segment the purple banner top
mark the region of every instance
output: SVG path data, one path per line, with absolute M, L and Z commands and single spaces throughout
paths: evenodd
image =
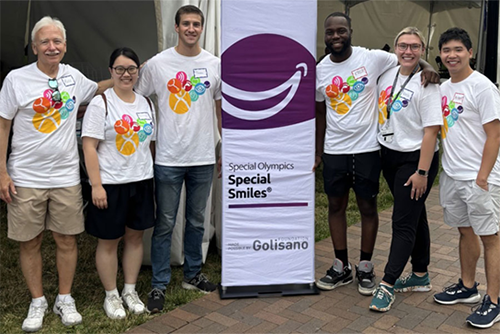
M 235 43 L 222 54 L 222 127 L 229 129 L 263 129 L 287 126 L 313 119 L 315 115 L 315 61 L 311 53 L 296 41 L 281 35 L 269 34 L 259 34 L 242 39 Z

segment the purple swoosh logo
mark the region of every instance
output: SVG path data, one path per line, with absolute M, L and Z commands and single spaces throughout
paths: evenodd
M 306 121 L 314 118 L 315 61 L 310 52 L 297 42 L 284 36 L 271 34 L 262 34 L 248 37 L 236 42 L 222 54 L 222 87 L 223 127 L 233 129 L 260 129 L 282 127 Z

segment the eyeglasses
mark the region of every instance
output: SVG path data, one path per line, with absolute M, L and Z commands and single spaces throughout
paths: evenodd
M 54 79 L 49 79 L 48 82 L 49 88 L 51 88 L 53 90 L 52 95 L 52 100 L 56 102 L 60 102 L 61 100 L 61 95 L 58 89 L 58 83 L 57 79 L 53 78 Z
M 116 71 L 114 72 L 119 75 L 121 75 L 125 73 L 126 70 L 130 75 L 137 73 L 138 69 L 138 67 L 136 66 L 131 66 L 127 68 L 126 68 L 122 66 L 116 66 L 118 67 L 112 67 L 112 69 Z
M 397 46 L 398 50 L 401 51 L 406 51 L 409 46 L 411 50 L 412 51 L 419 51 L 422 46 L 422 44 L 414 44 L 398 43 Z

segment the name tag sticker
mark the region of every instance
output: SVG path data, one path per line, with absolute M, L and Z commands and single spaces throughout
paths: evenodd
M 363 67 L 356 69 L 351 72 L 354 78 L 357 80 L 368 75 L 367 71 L 365 67 Z
M 208 72 L 207 68 L 197 68 L 193 70 L 194 76 L 197 78 L 207 78 L 208 76 Z
M 67 75 L 60 78 L 60 79 L 65 86 L 73 86 L 75 85 L 75 81 L 73 77 L 71 75 Z
M 138 118 L 142 120 L 148 121 L 152 121 L 152 120 L 149 114 L 145 112 L 138 112 L 137 115 Z
M 405 100 L 411 101 L 412 97 L 414 93 L 414 92 L 406 88 L 401 92 L 401 98 Z
M 465 96 L 463 93 L 455 93 L 455 94 L 452 101 L 453 101 L 457 104 L 463 104 L 463 103 Z

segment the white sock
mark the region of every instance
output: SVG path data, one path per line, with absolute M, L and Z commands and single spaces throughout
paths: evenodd
M 57 299 L 57 301 L 67 302 L 68 301 L 72 301 L 72 299 L 71 294 L 58 294 Z
M 110 297 L 114 295 L 118 297 L 119 297 L 119 293 L 117 289 L 115 287 L 115 289 L 108 291 L 106 289 L 105 294 L 106 292 L 106 298 Z
M 135 291 L 136 284 L 129 284 L 125 283 L 124 286 L 122 293 L 123 294 L 124 294 Z
M 34 298 L 32 298 L 32 302 L 33 306 L 38 306 L 36 307 L 43 305 L 43 304 L 47 304 L 47 301 L 44 295 L 42 297 Z

